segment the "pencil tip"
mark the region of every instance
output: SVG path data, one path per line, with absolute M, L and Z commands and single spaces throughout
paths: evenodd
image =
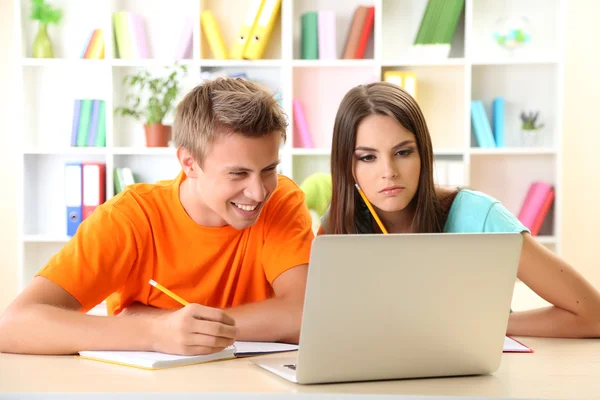
M 156 286 L 156 282 L 155 281 L 151 279 L 149 282 L 151 284 L 149 285 Z

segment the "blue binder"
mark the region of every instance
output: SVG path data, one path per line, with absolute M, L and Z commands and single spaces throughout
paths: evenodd
M 74 236 L 77 230 L 82 221 L 83 212 L 82 191 L 83 176 L 81 163 L 65 163 L 65 195 L 67 236 Z
M 505 147 L 505 141 L 504 120 L 505 116 L 504 97 L 498 97 L 493 100 L 493 123 L 494 127 L 493 131 L 495 140 L 498 147 Z

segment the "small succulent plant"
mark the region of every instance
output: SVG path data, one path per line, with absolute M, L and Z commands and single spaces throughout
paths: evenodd
M 522 129 L 525 130 L 536 130 L 540 129 L 545 125 L 543 124 L 537 124 L 537 120 L 539 115 L 539 112 L 535 111 L 537 112 L 528 112 L 530 113 L 521 112 L 520 116 L 522 123 Z

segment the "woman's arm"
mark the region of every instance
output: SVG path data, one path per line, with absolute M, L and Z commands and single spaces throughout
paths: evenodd
M 514 313 L 510 315 L 507 334 L 519 336 L 562 337 L 574 338 L 589 337 L 600 337 L 600 293 L 572 267 L 548 249 L 539 243 L 529 233 L 523 233 L 523 244 L 518 273 L 518 278 L 541 297 L 553 305 L 550 307 Z

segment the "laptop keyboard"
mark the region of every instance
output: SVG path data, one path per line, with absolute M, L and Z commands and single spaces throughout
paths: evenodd
M 296 369 L 296 364 L 286 364 L 288 365 L 284 365 L 284 367 L 291 369 L 295 371 Z

